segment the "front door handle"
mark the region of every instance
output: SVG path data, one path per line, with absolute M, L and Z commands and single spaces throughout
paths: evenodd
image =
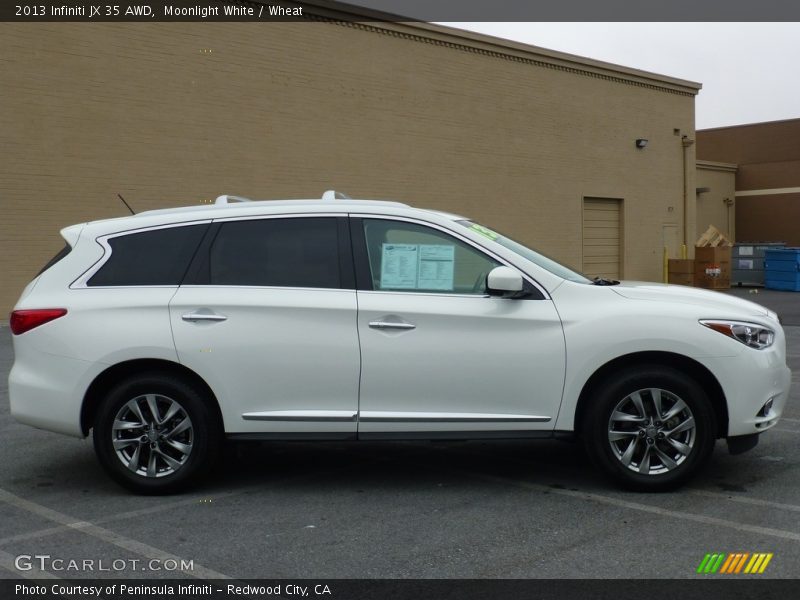
M 369 322 L 369 327 L 375 329 L 394 329 L 409 330 L 417 328 L 414 324 L 403 322 L 381 321 L 380 320 Z
M 227 316 L 222 315 L 213 313 L 202 313 L 196 312 L 182 315 L 182 320 L 189 322 L 208 321 L 223 321 L 227 320 Z

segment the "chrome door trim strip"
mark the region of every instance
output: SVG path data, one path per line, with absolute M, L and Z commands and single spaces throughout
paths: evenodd
M 308 422 L 355 422 L 357 419 L 357 413 L 353 411 L 321 411 L 310 410 L 306 411 L 267 411 L 246 413 L 242 414 L 242 419 L 246 420 L 261 421 L 277 421 Z
M 508 415 L 480 414 L 472 415 L 461 413 L 421 413 L 417 412 L 409 413 L 402 413 L 386 411 L 361 411 L 359 418 L 359 422 L 372 423 L 514 423 L 537 422 L 548 422 L 553 419 L 547 416 L 525 415 Z

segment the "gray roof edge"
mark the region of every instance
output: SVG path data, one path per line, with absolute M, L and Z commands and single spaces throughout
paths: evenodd
M 592 73 L 620 78 L 636 83 L 641 83 L 696 95 L 702 87 L 701 83 L 615 64 L 488 35 L 448 26 L 432 23 L 412 21 L 402 21 L 399 17 L 362 7 L 342 3 L 330 0 L 304 0 L 303 5 L 309 13 L 325 18 L 347 20 L 353 22 L 359 22 L 358 16 L 362 17 L 363 24 L 390 31 L 402 32 L 470 47 L 508 55 L 514 57 L 524 57 L 562 67 L 586 71 Z M 267 0 L 257 0 L 265 4 Z
M 734 172 L 738 170 L 738 164 L 706 160 L 698 159 L 696 163 L 697 168 L 701 168 L 709 170 L 725 171 L 729 171 Z

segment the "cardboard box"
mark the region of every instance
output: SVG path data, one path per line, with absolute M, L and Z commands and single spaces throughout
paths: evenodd
M 694 274 L 668 273 L 668 284 L 679 285 L 694 287 Z
M 693 259 L 669 259 L 668 264 L 668 283 L 673 284 L 689 286 L 694 286 L 694 281 L 695 267 Z
M 707 289 L 725 289 L 730 287 L 731 269 L 731 246 L 718 246 L 714 247 L 695 247 L 695 265 L 694 274 L 695 286 Z
M 708 279 L 704 281 L 699 282 L 695 279 L 695 287 L 712 290 L 726 290 L 731 288 L 730 278 L 725 278 L 717 277 L 719 278 Z

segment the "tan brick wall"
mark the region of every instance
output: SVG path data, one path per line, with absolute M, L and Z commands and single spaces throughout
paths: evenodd
M 338 188 L 355 197 L 390 198 L 466 214 L 575 266 L 581 263 L 581 210 L 583 197 L 622 198 L 624 209 L 624 277 L 659 280 L 661 276 L 661 230 L 666 222 L 683 226 L 683 148 L 675 131 L 694 137 L 694 95 L 680 86 L 624 71 L 618 77 L 593 67 L 576 69 L 573 61 L 533 61 L 512 50 L 513 60 L 496 53 L 467 51 L 445 33 L 399 25 L 390 28 L 430 37 L 438 42 L 380 33 L 373 27 L 349 27 L 327 23 L 247 24 L 5 24 L 0 24 L 0 196 L 3 217 L 0 223 L 0 311 L 6 312 L 42 263 L 62 245 L 56 230 L 68 224 L 127 213 L 115 195 L 119 192 L 138 210 L 197 203 L 225 192 L 259 198 L 318 197 L 324 189 Z M 641 136 L 651 140 L 646 150 L 636 150 L 633 141 Z M 693 167 L 688 170 L 687 190 L 695 190 Z M 687 162 L 694 166 L 694 148 L 688 148 Z

